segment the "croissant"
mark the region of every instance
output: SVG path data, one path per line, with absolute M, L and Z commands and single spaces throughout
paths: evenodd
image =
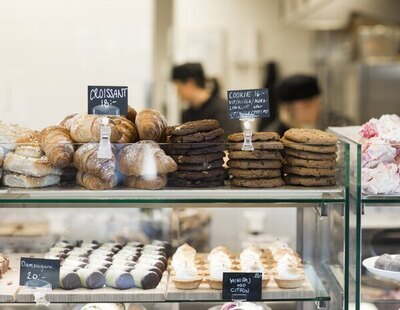
M 166 138 L 166 133 L 167 123 L 165 117 L 155 110 L 149 109 L 145 109 L 137 114 L 135 122 L 139 135 L 140 140 L 152 140 L 158 142 L 165 142 Z
M 135 109 L 128 105 L 128 111 L 126 117 L 127 119 L 133 123 L 135 123 L 135 121 L 137 113 Z
M 145 176 L 152 177 L 161 174 L 165 174 L 173 172 L 177 170 L 177 166 L 175 162 L 172 158 L 165 154 L 158 144 L 153 141 L 140 141 L 140 142 L 124 147 L 118 154 L 119 171 L 126 176 Z
M 122 135 L 121 139 L 116 143 L 132 143 L 137 141 L 138 139 L 138 133 L 135 124 L 126 118 L 122 117 L 112 117 L 112 119 L 118 129 Z
M 125 179 L 125 185 L 130 188 L 144 189 L 155 190 L 160 189 L 165 187 L 167 183 L 167 177 L 165 174 L 161 174 L 149 179 L 139 176 L 127 176 Z
M 71 136 L 74 141 L 79 143 L 96 142 L 100 142 L 100 130 L 103 124 L 103 120 L 104 116 L 92 115 L 80 115 L 71 119 L 70 124 L 70 132 Z M 122 134 L 117 128 L 113 120 L 109 119 L 109 125 L 111 129 L 111 134 L 110 138 L 111 142 L 118 142 L 122 138 Z M 67 122 L 67 123 L 69 127 L 68 120 Z
M 77 184 L 88 189 L 93 190 L 103 190 L 110 189 L 118 185 L 118 180 L 116 175 L 110 180 L 109 181 L 105 181 L 98 177 L 92 174 L 81 171 L 78 171 L 78 172 L 76 176 L 76 180 Z
M 115 174 L 116 164 L 115 156 L 113 154 L 111 159 L 98 159 L 98 149 L 99 145 L 95 143 L 88 143 L 79 147 L 75 152 L 73 162 L 76 169 L 80 171 L 89 173 L 102 179 L 103 181 L 110 182 L 115 178 Z
M 60 126 L 51 126 L 46 128 L 41 131 L 38 138 L 40 147 L 46 155 L 51 164 L 56 167 L 63 168 L 67 167 L 73 160 L 74 150 L 73 142 L 70 136 L 68 129 Z
M 76 113 L 68 115 L 59 123 L 59 127 L 60 126 L 64 127 L 69 130 L 71 129 L 72 122 L 73 123 L 76 117 L 77 119 L 80 115 Z

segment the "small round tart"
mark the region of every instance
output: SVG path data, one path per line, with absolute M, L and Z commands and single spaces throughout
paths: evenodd
M 222 290 L 223 285 L 223 281 L 222 280 L 214 279 L 210 277 L 207 277 L 206 280 L 207 283 L 211 289 L 220 290 Z
M 297 279 L 287 279 L 281 278 L 277 276 L 274 276 L 274 279 L 278 287 L 282 289 L 293 289 L 301 287 L 302 284 L 305 279 L 305 277 L 303 276 L 301 276 Z
M 199 287 L 203 280 L 203 276 L 197 276 L 192 279 L 179 279 L 175 277 L 172 277 L 172 280 L 174 284 L 177 289 L 187 290 L 191 290 L 196 289 Z
M 270 274 L 266 273 L 264 273 L 262 277 L 262 287 L 263 289 L 267 288 L 269 282 L 271 277 Z

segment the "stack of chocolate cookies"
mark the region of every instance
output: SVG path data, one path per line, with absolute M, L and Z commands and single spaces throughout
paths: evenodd
M 282 157 L 280 152 L 283 148 L 282 142 L 279 142 L 280 137 L 277 133 L 271 132 L 257 132 L 252 134 L 252 143 L 255 151 L 242 151 L 244 137 L 243 133 L 237 133 L 233 134 L 228 137 L 229 147 L 229 160 L 227 164 L 229 167 L 228 173 L 230 177 L 231 185 L 240 187 L 259 188 L 271 188 L 285 185 L 281 177 Z
M 209 119 L 189 122 L 183 124 L 168 128 L 168 139 L 169 143 L 166 151 L 175 161 L 178 167 L 177 171 L 168 175 L 168 185 L 174 187 L 212 187 L 224 185 L 224 181 L 226 174 L 223 167 L 224 161 L 224 131 L 217 120 Z
M 306 186 L 331 186 L 336 184 L 336 165 L 337 139 L 334 135 L 315 129 L 291 129 L 286 131 L 281 141 L 284 145 L 284 164 L 283 171 L 285 175 L 284 178 L 286 184 Z

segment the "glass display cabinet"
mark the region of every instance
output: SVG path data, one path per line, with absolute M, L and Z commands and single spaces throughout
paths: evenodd
M 243 249 L 239 227 L 243 226 L 246 210 L 271 210 L 278 211 L 272 221 L 278 225 L 295 231 L 295 238 L 287 242 L 301 256 L 305 278 L 300 288 L 280 289 L 272 279 L 262 291 L 261 299 L 257 301 L 266 309 L 349 309 L 349 304 L 356 301 L 358 280 L 360 269 L 356 257 L 360 236 L 356 226 L 361 217 L 357 210 L 357 201 L 359 186 L 352 187 L 350 151 L 357 146 L 343 139 L 338 142 L 337 186 L 327 187 L 308 187 L 286 186 L 273 189 L 245 189 L 228 185 L 205 189 L 198 188 L 186 189 L 166 187 L 160 190 L 142 190 L 119 187 L 112 190 L 87 190 L 74 186 L 56 186 L 38 189 L 0 188 L 0 205 L 5 218 L 17 219 L 21 216 L 29 219 L 28 226 L 45 227 L 49 233 L 38 234 L 34 239 L 20 237 L 19 241 L 25 240 L 25 244 L 16 248 L 17 241 L 5 244 L 17 236 L 5 237 L 0 249 L 9 255 L 11 268 L 0 280 L 0 300 L 2 309 L 15 306 L 30 309 L 38 298 L 34 289 L 19 286 L 19 262 L 21 256 L 42 257 L 48 248 L 59 238 L 80 239 L 117 240 L 121 242 L 137 240 L 142 232 L 147 230 L 147 237 L 168 240 L 175 248 L 193 238 L 187 231 L 192 231 L 196 235 L 205 234 L 205 240 L 210 238 L 201 229 L 207 226 L 213 213 L 217 211 L 227 221 L 214 222 L 220 232 L 238 241 L 232 250 L 239 254 Z M 143 304 L 146 309 L 209 309 L 223 305 L 221 290 L 211 290 L 205 283 L 195 290 L 180 290 L 175 287 L 167 270 L 156 288 L 147 290 L 136 288 L 122 290 L 106 287 L 95 289 L 80 288 L 72 290 L 56 288 L 44 293 L 44 298 L 55 309 L 78 309 L 79 305 L 90 302 L 107 303 Z M 180 219 L 182 210 L 189 208 L 195 212 L 200 210 L 207 212 L 183 225 Z M 293 210 L 295 228 L 285 215 L 279 216 L 279 210 Z M 377 198 L 364 197 L 363 204 L 368 211 L 368 204 L 383 202 Z M 207 252 L 213 247 L 204 242 L 198 252 Z M 229 216 L 234 211 L 239 213 L 239 220 L 231 220 Z M 268 234 L 274 236 L 274 231 L 268 227 L 263 227 Z M 200 230 L 190 230 L 191 225 L 195 226 Z M 248 242 L 258 242 L 256 236 Z M 44 218 L 48 221 L 39 226 Z

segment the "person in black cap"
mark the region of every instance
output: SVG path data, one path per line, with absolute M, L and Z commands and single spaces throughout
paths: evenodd
M 351 122 L 346 118 L 330 111 L 322 111 L 321 98 L 321 91 L 316 78 L 310 75 L 294 75 L 283 80 L 279 84 L 277 90 L 277 94 L 279 102 L 279 119 L 265 130 L 276 131 L 282 136 L 287 129 L 294 128 L 318 128 L 323 130 L 330 126 L 342 126 L 349 125 Z
M 183 101 L 188 104 L 188 108 L 182 112 L 182 122 L 192 121 L 206 119 L 217 119 L 220 123 L 226 134 L 240 132 L 240 122 L 236 120 L 231 120 L 229 117 L 227 101 L 220 96 L 218 83 L 216 79 L 207 79 L 201 63 L 185 63 L 185 64 L 174 66 L 170 77 L 176 86 L 178 94 Z

